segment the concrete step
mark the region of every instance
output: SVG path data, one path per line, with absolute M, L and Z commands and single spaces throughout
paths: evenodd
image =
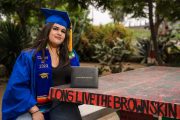
M 81 115 L 83 119 L 84 120 L 99 120 L 97 119 L 104 120 L 108 120 L 107 117 L 105 118 L 107 119 L 102 119 L 102 118 L 116 111 L 116 110 L 109 108 L 98 106 L 90 105 L 82 104 L 84 105 L 80 105 L 79 107 Z M 119 120 L 117 119 L 109 119 L 112 120 Z

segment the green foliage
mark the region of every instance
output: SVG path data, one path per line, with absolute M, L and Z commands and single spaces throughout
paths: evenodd
M 62 1 L 56 0 L 13 0 L 15 1 L 10 0 L 6 0 L 4 1 L 0 1 L 0 13 L 4 15 L 10 20 L 22 25 L 25 29 L 26 28 L 26 24 L 31 25 L 40 25 L 44 24 L 43 17 L 44 17 L 42 13 L 40 12 L 40 8 L 45 7 L 45 8 L 49 8 L 61 10 L 68 11 L 71 13 L 77 13 L 76 16 L 78 13 L 78 16 L 83 16 L 81 13 L 83 9 L 84 10 L 85 7 L 82 8 L 81 6 L 83 6 L 82 2 L 78 1 L 77 2 L 73 2 L 70 0 L 60 0 Z M 72 18 L 74 14 L 70 14 Z M 82 1 L 85 2 L 87 1 Z
M 118 38 L 117 39 L 113 41 L 111 45 L 107 44 L 104 40 L 102 43 L 98 43 L 94 44 L 95 57 L 94 55 L 93 58 L 97 59 L 101 65 L 105 66 L 109 66 L 110 69 L 112 73 L 122 72 L 120 71 L 122 71 L 122 67 L 121 62 L 128 57 L 128 54 L 129 56 L 131 52 L 128 50 L 127 49 L 125 43 L 122 39 Z
M 120 39 L 118 39 L 112 43 L 114 44 L 110 46 L 112 47 L 110 47 L 106 42 L 98 43 L 94 44 L 94 48 L 96 56 L 93 57 L 96 58 L 97 58 L 100 63 L 104 65 L 109 65 L 117 63 L 115 62 L 120 62 L 124 60 L 126 56 L 124 56 L 131 53 L 126 49 L 124 41 Z
M 180 53 L 175 53 L 177 54 L 171 54 L 169 57 L 171 58 L 169 59 L 173 61 L 168 62 L 168 65 L 175 67 L 180 67 L 180 61 L 179 63 L 180 59 Z
M 29 34 L 24 31 L 20 25 L 16 25 L 8 22 L 9 23 L 0 23 L 0 55 L 1 53 L 0 60 L 0 64 L 4 64 L 8 69 L 10 72 L 11 70 L 13 65 L 15 61 L 17 56 L 19 55 L 20 51 L 29 45 L 31 41 Z
M 118 2 L 112 2 L 111 7 L 112 8 L 109 8 L 110 13 L 109 13 L 114 22 L 114 23 L 118 23 L 123 21 L 125 16 L 125 12 L 123 10 L 122 2 L 120 1 Z
M 155 59 L 157 60 L 158 64 L 162 65 L 163 64 L 162 59 L 159 53 L 159 47 L 157 43 L 157 35 L 159 26 L 162 22 L 165 19 L 172 20 L 170 21 L 175 21 L 180 19 L 180 15 L 178 13 L 180 12 L 179 5 L 179 0 L 175 0 L 171 1 L 167 0 L 150 0 L 146 1 L 142 0 L 126 0 L 122 1 L 123 6 L 123 10 L 127 13 L 129 13 L 133 14 L 133 17 L 148 17 L 149 19 L 150 26 L 149 26 L 151 30 L 151 37 L 153 44 L 152 44 L 154 48 L 155 54 Z M 153 21 L 153 17 L 156 17 L 155 21 L 154 19 Z M 147 12 L 148 9 L 148 14 Z M 165 8 L 167 9 L 164 9 Z M 156 12 L 153 12 L 154 11 Z
M 175 0 L 171 1 L 167 0 L 152 0 L 153 3 L 156 4 L 156 14 L 157 14 L 163 18 L 168 18 L 168 19 L 173 21 L 175 20 L 179 20 L 180 18 L 180 14 L 179 16 L 180 11 L 179 7 L 180 3 L 179 5 L 179 0 Z M 148 15 L 144 9 L 148 6 L 148 1 L 140 0 L 126 0 L 122 1 L 122 3 L 124 12 L 128 13 L 132 13 L 133 15 L 133 17 L 147 17 L 147 15 Z
M 111 48 L 117 40 L 118 39 L 124 39 L 125 44 L 127 49 L 130 49 L 130 42 L 131 38 L 129 33 L 125 27 L 121 24 L 106 24 L 108 25 L 100 26 L 94 26 L 90 25 L 85 28 L 84 32 L 81 37 L 80 42 L 77 49 L 81 57 L 81 61 L 98 61 L 95 59 L 90 58 L 95 55 L 95 54 L 94 50 L 93 45 L 98 43 L 101 44 L 104 42 Z
M 95 42 L 93 43 L 100 42 L 101 42 L 105 40 L 106 42 L 110 43 L 118 38 L 124 39 L 124 38 L 128 37 L 129 34 L 126 28 L 121 24 L 109 24 L 102 26 L 103 25 L 97 26 L 89 26 L 87 32 L 85 32 L 85 36 L 87 36 L 87 38 L 88 38 L 90 42 Z
M 177 39 L 176 37 L 176 33 L 177 35 L 180 31 L 180 29 L 173 26 L 171 26 L 167 33 L 165 35 L 161 36 L 159 36 L 158 43 L 159 44 L 161 57 L 162 57 L 164 62 L 169 63 L 167 62 L 171 62 L 175 61 L 171 59 L 171 55 L 174 54 L 178 55 L 176 54 L 179 54 L 180 56 L 180 46 L 177 45 L 177 44 L 180 40 L 180 39 Z
M 149 40 L 150 36 L 150 31 L 148 29 L 140 28 L 128 28 L 129 31 L 132 37 L 131 47 L 133 50 L 132 49 L 132 54 L 128 59 L 127 61 L 136 62 L 146 63 L 147 62 L 148 52 L 150 48 L 150 44 Z
M 167 30 L 166 34 L 162 35 L 159 35 L 158 40 L 158 46 L 160 51 L 159 54 L 160 54 L 162 59 L 164 63 L 172 64 L 175 63 L 179 63 L 176 61 L 178 61 L 180 57 L 177 56 L 180 56 L 180 48 L 177 43 L 180 39 L 179 40 L 176 36 L 179 32 L 179 27 L 175 27 L 176 25 L 176 24 L 169 26 L 169 30 Z M 134 48 L 135 48 L 135 50 L 132 57 L 135 57 L 140 59 L 142 63 L 146 63 L 147 61 L 148 54 L 150 50 L 150 40 L 146 38 L 139 38 L 138 37 L 137 42 Z
M 132 39 L 135 40 L 141 38 L 150 38 L 150 30 L 149 29 L 139 28 L 128 28 L 129 31 L 132 35 Z
M 89 11 L 86 10 L 85 12 L 85 10 L 81 11 L 79 11 L 81 10 L 77 11 L 70 14 L 73 14 L 71 20 L 71 21 L 73 25 L 73 47 L 76 48 L 78 47 L 78 44 L 80 40 L 80 38 L 83 32 L 84 32 L 85 26 L 89 24 L 90 22 L 90 21 L 87 16 L 88 16 L 89 12 Z
M 172 31 L 173 36 L 174 34 L 174 39 L 178 40 L 179 42 L 180 40 L 180 22 L 176 22 L 178 23 L 172 23 L 171 27 L 173 28 Z
M 105 25 L 95 26 L 90 25 L 86 27 L 84 32 L 82 36 L 81 37 L 80 43 L 77 50 L 80 56 L 81 61 L 91 61 L 91 62 L 95 61 L 100 63 L 101 65 L 100 69 L 99 67 L 100 74 L 105 71 L 111 70 L 112 73 L 120 72 L 122 69 L 121 61 L 122 61 L 127 58 L 130 53 L 131 53 L 130 50 L 131 50 L 129 46 L 130 46 L 131 35 L 127 30 L 122 24 L 109 24 Z
M 144 64 L 145 63 L 147 63 L 147 59 L 149 54 L 150 46 L 150 40 L 146 38 L 138 38 L 134 47 L 135 49 L 132 56 L 131 55 L 131 59 L 135 59 L 137 62 L 137 60 Z
M 180 11 L 180 4 L 179 0 L 170 0 L 172 1 L 168 0 L 155 0 L 156 4 L 157 4 L 156 11 L 159 15 L 163 16 L 169 20 L 172 21 L 176 21 L 180 19 L 180 13 L 179 15 Z

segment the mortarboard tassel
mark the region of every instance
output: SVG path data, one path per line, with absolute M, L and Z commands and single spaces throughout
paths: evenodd
M 70 26 L 69 39 L 69 44 L 68 49 L 69 47 L 69 52 L 72 52 L 72 25 Z
M 69 38 L 69 47 L 68 45 L 69 51 L 69 59 L 70 57 L 72 64 L 75 59 L 75 55 L 73 51 L 72 42 L 72 25 L 70 25 Z

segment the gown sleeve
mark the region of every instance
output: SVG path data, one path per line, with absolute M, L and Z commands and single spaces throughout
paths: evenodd
M 75 50 L 74 49 L 70 55 L 70 62 L 71 66 L 80 66 L 79 57 Z
M 31 82 L 29 82 L 33 79 L 30 77 L 32 72 L 30 66 L 28 58 L 25 54 L 26 53 L 21 52 L 21 53 L 18 57 L 15 64 L 11 75 L 9 79 L 8 84 L 5 91 L 2 102 L 2 119 L 5 120 L 14 120 L 20 115 L 26 112 L 28 112 L 29 109 L 37 103 L 35 98 L 32 94 L 31 89 Z

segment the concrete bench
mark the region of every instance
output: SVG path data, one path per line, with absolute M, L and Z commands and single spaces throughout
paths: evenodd
M 110 117 L 114 116 L 112 117 L 115 118 L 112 120 L 118 119 L 116 120 L 120 120 L 119 115 L 120 115 L 119 112 L 117 113 L 118 110 L 104 107 L 91 105 L 83 104 L 84 105 L 79 105 L 79 109 L 82 117 L 82 120 L 96 120 L 101 118 L 101 120 L 103 116 L 104 117 L 103 120 L 105 120 L 109 118 L 109 119 L 111 119 Z M 166 119 L 167 118 L 157 117 L 159 116 L 154 116 L 153 120 L 166 120 Z M 111 115 L 110 115 L 111 113 L 115 113 Z M 167 119 L 167 120 L 171 120 L 172 119 Z
M 82 104 L 84 105 L 80 105 L 79 107 L 81 115 L 83 120 L 95 120 L 107 115 L 111 113 L 116 112 L 116 110 L 114 109 L 104 107 L 98 106 L 90 105 Z

